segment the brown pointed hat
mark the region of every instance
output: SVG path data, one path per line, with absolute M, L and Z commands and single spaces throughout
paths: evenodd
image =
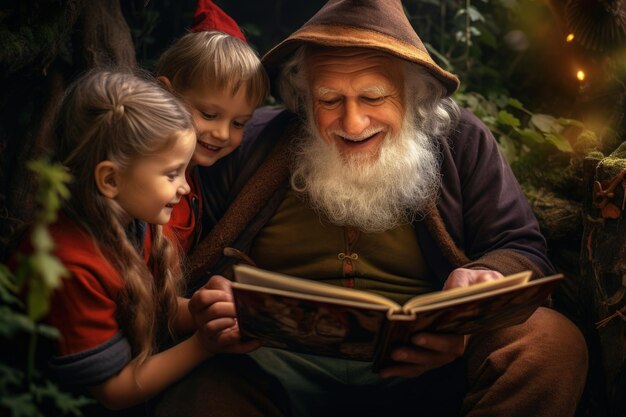
M 277 75 L 280 67 L 288 56 L 303 44 L 337 47 L 359 47 L 378 50 L 422 66 L 445 86 L 448 95 L 453 94 L 460 84 L 457 77 L 443 69 L 434 62 L 409 22 L 405 14 L 400 0 L 329 0 L 318 12 L 299 29 L 265 54 L 262 59 L 272 80 Z

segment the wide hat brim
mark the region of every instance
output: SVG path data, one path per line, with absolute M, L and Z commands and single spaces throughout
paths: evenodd
M 266 68 L 271 80 L 275 80 L 281 66 L 292 53 L 299 47 L 306 44 L 331 47 L 357 47 L 377 50 L 416 64 L 420 65 L 444 85 L 448 96 L 452 95 L 458 88 L 460 83 L 456 76 L 437 65 L 426 51 L 392 36 L 376 31 L 364 28 L 345 25 L 305 25 L 273 48 L 262 57 L 262 61 Z

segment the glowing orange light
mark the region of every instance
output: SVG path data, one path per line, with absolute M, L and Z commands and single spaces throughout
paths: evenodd
M 579 81 L 583 81 L 585 78 L 585 74 L 582 70 L 578 70 L 576 76 Z
M 574 33 L 569 33 L 571 34 L 568 34 L 566 38 L 566 42 L 571 42 L 573 41 L 575 37 Z

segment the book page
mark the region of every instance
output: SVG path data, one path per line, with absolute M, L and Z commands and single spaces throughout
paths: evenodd
M 240 283 L 290 292 L 304 294 L 314 295 L 331 299 L 351 300 L 357 302 L 382 305 L 389 309 L 400 310 L 400 305 L 393 301 L 383 296 L 358 290 L 314 281 L 273 272 L 247 265 L 234 265 L 235 281 Z
M 341 299 L 342 304 L 327 301 L 329 298 L 309 295 L 304 298 L 294 297 L 292 292 L 258 287 L 235 282 L 233 288 L 239 328 L 244 339 L 258 339 L 264 346 L 289 350 L 303 353 L 365 361 L 372 361 L 386 320 L 386 307 L 378 305 L 373 308 L 369 305 Z
M 498 279 L 475 284 L 467 287 L 460 287 L 447 290 L 429 293 L 417 296 L 407 301 L 403 306 L 403 310 L 408 311 L 420 306 L 424 306 L 460 298 L 504 288 L 515 287 L 527 283 L 532 275 L 532 271 L 525 271 Z
M 412 319 L 408 321 L 406 316 L 399 316 L 400 320 L 396 320 L 392 317 L 391 326 L 387 327 L 388 332 L 380 349 L 380 356 L 374 368 L 378 369 L 393 363 L 389 355 L 394 346 L 409 345 L 411 336 L 417 332 L 451 333 L 456 334 L 470 334 L 494 330 L 522 323 L 531 316 L 536 309 L 543 304 L 557 284 L 565 278 L 560 274 L 528 281 L 527 284 L 480 293 L 439 303 L 416 307 L 413 311 Z

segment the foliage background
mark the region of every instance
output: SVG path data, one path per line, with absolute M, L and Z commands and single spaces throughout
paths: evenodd
M 572 277 L 578 275 L 581 239 L 582 159 L 591 153 L 609 155 L 622 141 L 625 131 L 625 73 L 626 55 L 623 47 L 591 43 L 580 37 L 569 43 L 564 40 L 573 27 L 569 12 L 576 3 L 594 4 L 589 0 L 403 0 L 407 16 L 437 62 L 460 77 L 462 85 L 455 97 L 459 103 L 473 111 L 490 127 L 518 177 L 540 221 L 552 257 L 558 268 Z M 49 120 L 44 117 L 58 100 L 65 84 L 87 67 L 101 62 L 80 56 L 78 40 L 98 13 L 108 13 L 114 3 L 107 0 L 16 0 L 3 2 L 0 11 L 0 82 L 3 89 L 0 106 L 0 259 L 6 255 L 9 234 L 24 222 L 36 220 L 44 227 L 54 209 L 37 201 L 30 176 L 35 174 L 44 183 L 57 172 L 44 164 L 36 172 L 26 168 L 26 161 L 47 153 L 43 133 Z M 49 288 L 45 286 L 32 306 L 22 305 L 15 297 L 24 278 L 0 269 L 1 316 L 0 321 L 0 415 L 78 415 L 84 402 L 79 398 L 68 397 L 42 375 L 33 361 L 33 340 L 54 336 L 54 330 L 42 327 L 30 308 L 45 310 L 45 295 Z M 131 31 L 133 57 L 125 56 L 124 43 L 115 38 L 105 57 L 152 69 L 161 51 L 189 28 L 197 0 L 123 0 L 118 3 L 127 26 L 116 32 Z M 216 0 L 218 4 L 240 24 L 250 44 L 260 53 L 265 52 L 300 26 L 324 4 L 325 0 Z M 603 417 L 607 413 L 601 377 L 591 372 L 590 379 L 593 388 L 584 400 L 578 415 Z M 565 288 L 554 296 L 558 307 L 584 326 L 584 302 L 576 288 Z M 592 28 L 608 24 L 605 20 L 590 17 L 582 22 Z M 34 240 L 40 244 L 44 255 L 49 251 L 44 233 Z M 48 184 L 47 192 L 60 192 L 62 184 Z M 63 274 L 57 269 L 56 280 L 49 277 L 48 284 L 56 282 Z M 28 355 L 6 354 L 24 348 Z M 587 74 L 584 80 L 577 79 L 579 69 Z

